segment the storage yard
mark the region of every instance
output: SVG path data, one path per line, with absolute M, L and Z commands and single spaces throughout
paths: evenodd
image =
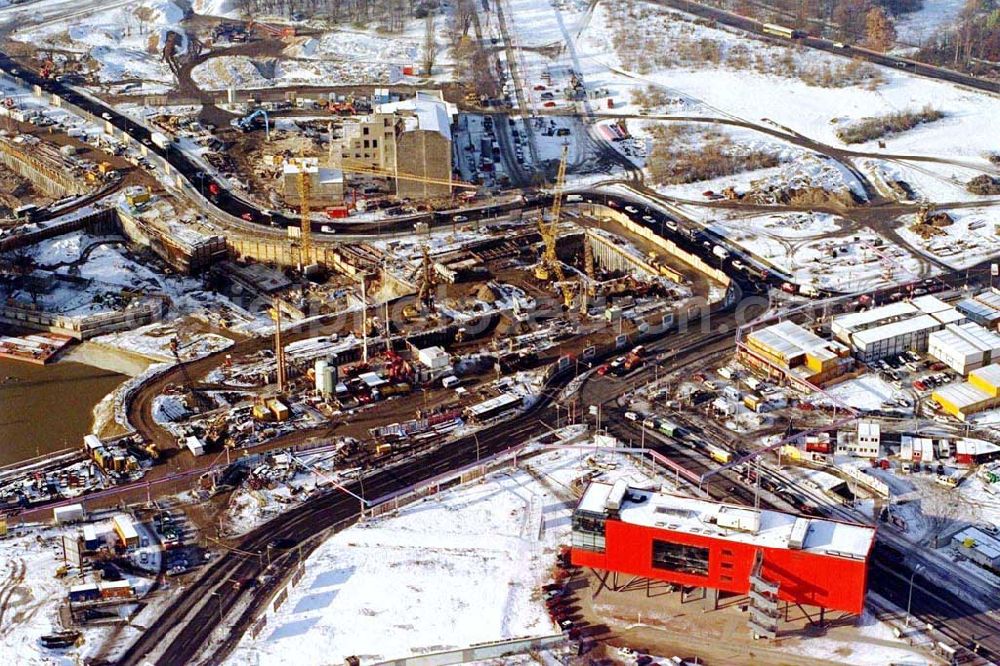
M 992 663 L 1000 659 L 994 611 L 1000 588 L 1000 255 L 1000 140 L 994 17 L 983 7 L 911 7 L 817 8 L 729 2 L 521 0 L 396 3 L 129 0 L 116 3 L 0 0 L 0 442 L 11 441 L 0 471 L 0 644 L 27 663 L 456 663 L 460 661 L 658 664 Z

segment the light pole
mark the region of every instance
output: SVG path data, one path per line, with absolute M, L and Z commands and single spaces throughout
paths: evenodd
M 905 626 L 906 628 L 910 627 L 912 596 L 914 584 L 914 579 L 918 572 L 923 569 L 923 565 L 918 564 L 914 569 L 909 579 L 909 586 L 906 617 Z
M 223 614 L 222 603 L 222 599 L 221 594 L 217 591 L 213 591 L 210 595 L 217 597 L 218 601 L 219 620 L 220 628 L 223 623 L 224 619 Z
M 478 437 L 478 433 L 474 432 L 473 434 L 476 445 L 476 461 L 478 465 L 480 458 L 480 443 Z

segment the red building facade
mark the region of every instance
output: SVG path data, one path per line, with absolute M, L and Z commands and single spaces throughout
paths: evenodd
M 686 585 L 746 595 L 750 588 L 750 578 L 760 557 L 759 577 L 778 585 L 778 598 L 786 601 L 854 613 L 862 612 L 867 584 L 867 559 L 874 541 L 874 528 L 851 524 L 733 506 L 627 488 L 620 500 L 614 491 L 619 487 L 595 483 L 591 485 L 574 514 L 571 559 L 576 565 Z

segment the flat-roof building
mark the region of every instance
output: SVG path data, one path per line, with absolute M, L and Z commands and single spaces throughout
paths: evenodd
M 746 339 L 748 352 L 742 360 L 751 365 L 760 366 L 753 357 L 766 361 L 774 369 L 778 369 L 787 376 L 818 384 L 843 374 L 853 365 L 849 349 L 841 343 L 824 339 L 811 331 L 791 321 L 784 321 L 750 333 Z
M 801 516 L 631 488 L 623 481 L 613 484 L 595 482 L 590 484 L 573 513 L 571 559 L 574 564 L 630 575 L 745 595 L 762 580 L 780 600 L 855 613 L 863 610 L 867 578 L 867 559 L 874 543 L 875 529 L 868 526 Z
M 932 397 L 941 407 L 947 413 L 961 420 L 965 420 L 971 415 L 997 406 L 998 402 L 997 398 L 982 390 L 969 382 L 947 385 L 934 391 Z
M 940 317 L 954 319 L 947 315 L 947 306 L 937 298 L 932 300 L 919 300 L 920 307 L 912 302 L 899 302 L 863 311 L 834 317 L 831 323 L 831 329 L 835 338 L 852 347 L 860 361 L 869 363 L 907 351 L 926 351 L 930 333 L 945 326 Z
M 970 320 L 983 326 L 995 329 L 1000 323 L 1000 304 L 994 305 L 993 299 L 989 298 L 983 299 L 983 294 L 972 298 L 967 298 L 957 303 L 956 308 Z M 987 296 L 994 295 L 989 293 Z
M 928 351 L 929 355 L 943 362 L 957 372 L 963 375 L 987 365 L 1000 358 L 1000 335 L 977 324 L 971 322 L 961 325 L 948 325 L 942 330 L 932 332 L 928 339 Z

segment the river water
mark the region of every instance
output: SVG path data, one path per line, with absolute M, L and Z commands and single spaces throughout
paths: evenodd
M 82 446 L 82 437 L 91 431 L 94 406 L 128 377 L 118 372 L 64 359 L 46 366 L 39 366 L 0 358 L 0 465 L 12 463 L 63 448 Z

